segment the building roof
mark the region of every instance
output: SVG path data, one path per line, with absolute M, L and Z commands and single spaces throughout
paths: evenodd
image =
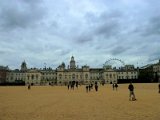
M 0 66 L 0 70 L 9 70 L 8 66 Z
M 145 69 L 153 66 L 153 64 L 148 64 L 146 65 L 139 68 L 141 69 Z

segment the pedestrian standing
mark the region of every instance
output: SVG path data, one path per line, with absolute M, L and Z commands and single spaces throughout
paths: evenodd
M 117 82 L 115 85 L 116 91 L 117 91 L 118 86 Z
M 28 85 L 28 90 L 32 89 L 31 88 L 31 85 L 29 83 Z
M 88 94 L 88 90 L 89 86 L 87 84 L 86 86 L 86 91 Z
M 159 90 L 159 94 L 160 92 L 160 82 L 158 86 Z
M 136 99 L 134 92 L 134 87 L 131 82 L 129 86 L 128 85 L 129 92 L 130 90 L 129 99 L 131 101 L 135 101 Z
M 98 86 L 99 85 L 95 84 L 95 89 L 97 93 L 98 90 Z
M 113 91 L 115 86 L 113 82 L 112 85 Z

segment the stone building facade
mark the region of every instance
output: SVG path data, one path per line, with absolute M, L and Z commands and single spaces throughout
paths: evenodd
M 8 66 L 0 66 L 0 84 L 4 84 L 6 81 L 7 73 L 9 69 Z
M 64 62 L 60 65 L 54 70 L 51 68 L 46 68 L 40 69 L 34 68 L 28 69 L 25 60 L 21 65 L 21 69 L 19 70 L 12 70 L 7 73 L 7 77 L 6 81 L 9 82 L 13 82 L 24 81 L 26 85 L 27 84 L 40 85 L 45 85 L 52 84 L 50 85 L 59 84 L 67 84 L 71 81 L 78 81 L 80 85 L 81 84 L 87 84 L 96 82 L 103 83 L 118 83 L 118 80 L 123 79 L 130 79 L 130 80 L 139 78 L 138 77 L 138 73 L 137 69 L 135 69 L 133 65 L 128 65 L 121 69 L 113 69 L 112 66 L 106 66 L 102 68 L 90 68 L 89 66 L 85 65 L 80 68 L 76 66 L 76 62 L 73 56 L 72 56 L 68 66 L 66 67 L 65 63 Z
M 153 65 L 153 68 L 154 78 L 156 81 L 157 83 L 157 80 L 160 84 L 160 59 L 159 62 Z

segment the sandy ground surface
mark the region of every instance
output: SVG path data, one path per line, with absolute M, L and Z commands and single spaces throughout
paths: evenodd
M 63 86 L 35 86 L 31 87 L 31 90 L 28 90 L 26 86 L 20 87 L 0 87 L 0 120 L 160 120 L 160 95 L 158 92 L 158 84 L 133 84 L 135 87 L 135 93 L 138 101 L 129 101 L 129 97 L 128 84 L 119 84 L 118 91 L 112 91 L 112 85 L 99 86 L 99 90 L 97 93 L 93 89 L 90 93 L 86 93 L 85 86 L 81 86 L 77 89 L 73 90 L 67 90 L 67 87 Z

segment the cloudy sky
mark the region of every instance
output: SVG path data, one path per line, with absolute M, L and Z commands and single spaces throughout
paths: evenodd
M 92 67 L 101 67 L 108 59 L 113 58 L 121 59 L 127 64 L 132 64 L 140 66 L 150 63 L 157 62 L 160 57 L 160 6 L 160 0 L 0 0 L 0 65 L 8 65 L 11 69 L 20 68 L 21 62 L 25 60 L 29 68 L 30 67 L 37 67 L 39 68 L 44 67 L 44 63 L 53 68 L 55 68 L 64 61 L 68 65 L 72 54 L 75 58 L 76 62 L 79 66 L 86 65 L 86 64 Z

